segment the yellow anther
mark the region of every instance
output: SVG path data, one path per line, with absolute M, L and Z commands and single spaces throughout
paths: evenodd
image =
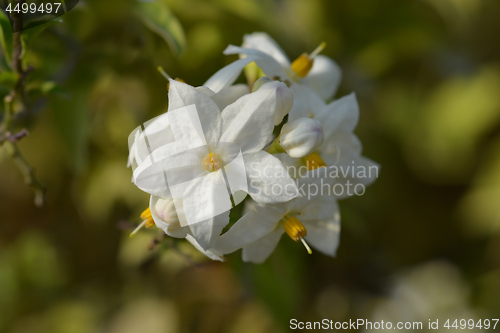
M 301 241 L 305 247 L 309 254 L 312 254 L 312 251 L 304 239 L 307 235 L 307 230 L 301 222 L 295 217 L 285 217 L 286 221 L 285 219 L 284 225 L 285 231 L 294 241 Z
M 320 156 L 316 153 L 313 153 L 305 157 L 304 158 L 308 171 L 328 166 L 326 164 Z
M 202 164 L 205 170 L 211 172 L 217 171 L 223 166 L 223 162 L 221 158 L 218 154 L 214 153 L 208 153 L 210 154 L 206 155 L 202 162 Z
M 293 63 L 292 61 L 291 68 L 298 76 L 302 78 L 306 76 L 309 72 L 313 66 L 314 58 L 317 55 L 326 47 L 326 43 L 322 42 L 311 54 L 304 53 L 298 57 Z
M 288 217 L 284 223 L 284 227 L 287 234 L 295 241 L 300 241 L 300 238 L 307 236 L 307 231 L 306 229 L 300 221 L 295 217 Z
M 149 207 L 144 211 L 140 214 L 141 219 L 146 220 L 150 218 L 152 218 L 152 214 L 150 209 Z
M 313 65 L 313 60 L 315 59 L 310 59 L 308 54 L 306 53 L 301 54 L 296 60 L 293 61 L 291 65 L 291 69 L 300 77 L 302 78 L 306 76 L 312 67 Z
M 140 216 L 143 221 L 138 227 L 136 227 L 129 236 L 132 238 L 134 235 L 144 227 L 149 228 L 156 225 L 155 224 L 150 208 L 149 207 L 144 211 L 142 212 Z

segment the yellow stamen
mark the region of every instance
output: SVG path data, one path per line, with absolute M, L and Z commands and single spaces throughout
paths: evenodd
M 152 218 L 152 214 L 150 208 L 148 207 L 147 209 L 142 212 L 140 216 L 142 218 L 140 219 L 146 220 L 150 218 Z
M 157 69 L 163 77 L 164 77 L 168 80 L 172 79 L 161 66 L 158 66 Z M 175 78 L 175 81 L 182 82 L 180 83 L 185 83 L 185 81 L 180 78 Z M 168 91 L 169 89 L 170 84 L 168 82 L 167 89 Z
M 304 53 L 297 58 L 297 59 L 292 62 L 291 67 L 291 68 L 298 76 L 302 78 L 306 76 L 312 67 L 313 65 L 313 59 L 310 59 L 308 53 Z
M 205 170 L 211 172 L 217 171 L 222 167 L 223 163 L 222 159 L 221 158 L 218 154 L 214 153 L 208 153 L 210 154 L 206 155 L 202 162 L 202 164 Z
M 300 221 L 295 217 L 285 217 L 286 219 L 284 223 L 285 232 L 295 241 L 301 241 L 309 254 L 312 254 L 312 251 L 304 239 L 307 235 L 307 231 L 306 229 Z
M 310 59 L 312 59 L 322 51 L 326 46 L 326 42 L 322 42 L 309 56 Z
M 306 242 L 304 238 L 302 238 L 300 239 L 302 243 L 306 249 L 308 253 L 308 254 L 312 254 L 312 250 Z
M 142 212 L 140 216 L 143 221 L 138 227 L 136 227 L 129 236 L 131 238 L 144 227 L 149 228 L 156 225 L 155 224 L 155 223 L 150 209 L 149 207 L 144 211 Z
M 302 78 L 306 76 L 309 72 L 313 66 L 314 58 L 317 55 L 326 47 L 326 43 L 322 42 L 311 54 L 304 53 L 298 57 L 293 63 L 292 61 L 291 68 L 298 76 Z
M 308 171 L 328 166 L 326 164 L 320 156 L 316 153 L 313 153 L 305 157 L 304 158 Z

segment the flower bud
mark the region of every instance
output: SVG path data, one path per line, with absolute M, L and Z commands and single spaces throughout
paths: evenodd
M 285 83 L 280 82 L 276 89 L 276 110 L 274 123 L 276 127 L 278 125 L 284 120 L 282 119 L 288 114 L 292 107 L 294 102 L 294 97 L 293 92 L 289 89 Z M 274 81 L 267 77 L 262 77 L 257 80 L 252 88 L 252 92 L 256 91 L 266 84 Z
M 179 223 L 179 219 L 174 203 L 173 199 L 167 199 L 159 198 L 157 202 L 154 205 L 154 211 L 156 216 L 161 220 L 169 224 Z
M 303 117 L 283 125 L 280 136 L 280 145 L 287 153 L 291 157 L 296 158 L 300 158 L 308 155 L 315 151 L 324 141 L 324 136 L 321 123 L 317 120 Z

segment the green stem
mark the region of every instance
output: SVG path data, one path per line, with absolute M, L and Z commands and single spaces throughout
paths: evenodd
M 286 151 L 280 146 L 279 142 L 280 136 L 278 136 L 269 147 L 267 150 L 268 153 L 272 154 L 285 153 Z

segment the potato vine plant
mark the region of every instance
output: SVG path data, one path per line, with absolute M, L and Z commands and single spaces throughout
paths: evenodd
M 28 65 L 25 59 L 30 43 L 39 33 L 52 24 L 61 20 L 49 20 L 41 25 L 30 27 L 30 22 L 23 22 L 23 13 L 12 11 L 11 16 L 14 25 L 11 27 L 7 16 L 4 12 L 0 12 L 0 24 L 1 30 L 0 39 L 3 51 L 2 67 L 3 71 L 0 75 L 0 84 L 8 89 L 8 94 L 3 97 L 4 105 L 0 126 L 0 145 L 6 147 L 9 154 L 23 175 L 26 184 L 33 189 L 35 196 L 35 204 L 40 207 L 45 204 L 47 191 L 44 185 L 37 179 L 34 167 L 30 165 L 19 149 L 18 142 L 30 134 L 26 125 L 33 116 L 33 101 L 30 100 L 27 85 L 30 72 L 35 69 Z M 31 87 L 30 90 L 36 90 L 48 92 L 47 86 L 55 87 L 55 83 L 45 82 L 38 86 Z M 34 25 L 40 24 L 40 19 L 37 19 Z M 18 0 L 18 3 L 25 3 L 25 0 Z M 21 32 L 23 25 L 25 29 Z

